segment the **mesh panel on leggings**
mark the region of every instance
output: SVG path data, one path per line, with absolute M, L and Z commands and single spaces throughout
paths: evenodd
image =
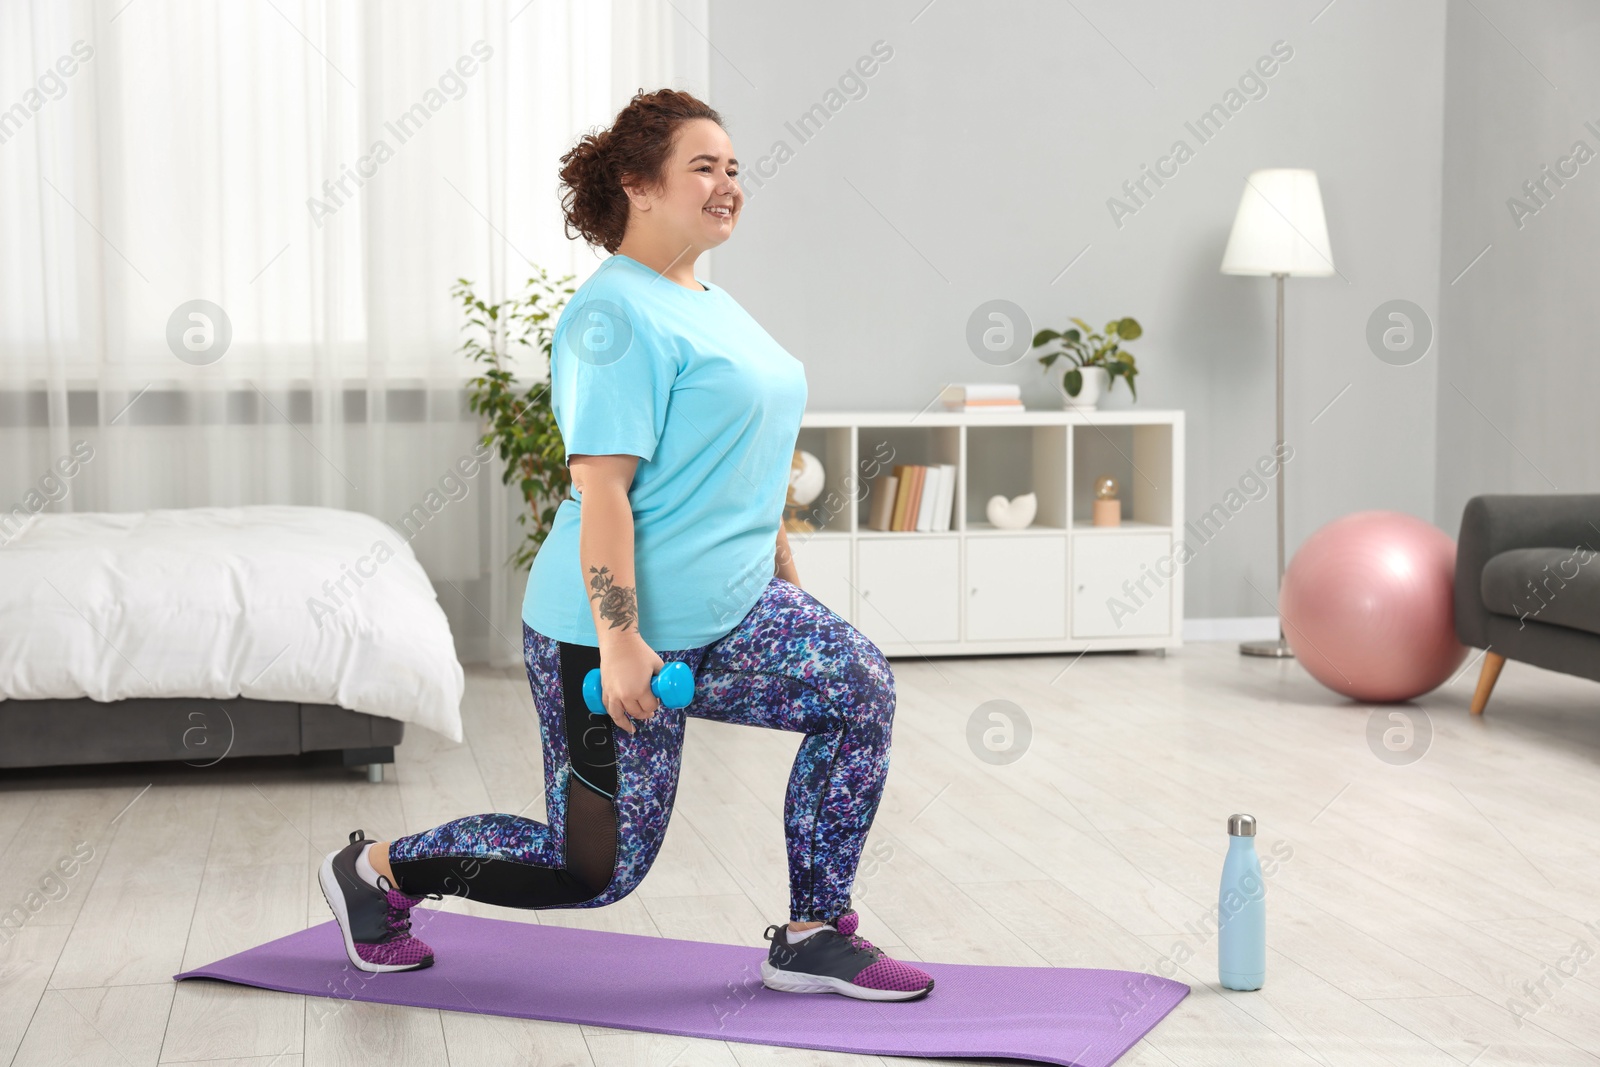
M 612 879 L 617 857 L 617 823 L 613 802 L 595 792 L 574 776 L 569 782 L 566 829 L 566 866 L 569 871 L 584 882 L 596 896 L 604 891 Z
M 533 909 L 581 905 L 598 897 L 610 885 L 618 857 L 618 820 L 611 797 L 618 788 L 617 758 L 610 719 L 590 714 L 582 697 L 582 682 L 589 671 L 599 666 L 599 648 L 559 642 L 560 712 L 549 725 L 564 735 L 570 769 L 567 788 L 564 866 L 555 869 L 516 859 L 479 854 L 464 858 L 459 849 L 444 854 L 419 856 L 408 860 L 390 858 L 399 885 L 412 894 L 434 893 L 470 896 L 487 903 Z M 466 850 L 479 853 L 497 850 L 498 840 L 490 833 L 474 826 L 467 835 L 477 841 L 460 843 Z M 515 816 L 493 815 L 473 818 L 516 822 Z
M 567 870 L 598 896 L 610 883 L 616 863 L 618 843 L 617 817 L 612 799 L 619 787 L 619 773 L 613 735 L 615 728 L 608 717 L 590 713 L 581 688 L 588 673 L 600 666 L 599 648 L 558 642 L 565 733 L 570 765 L 565 833 Z

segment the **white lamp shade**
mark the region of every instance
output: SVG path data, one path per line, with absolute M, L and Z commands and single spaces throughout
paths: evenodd
M 1265 169 L 1252 172 L 1247 179 L 1220 269 L 1224 274 L 1328 276 L 1335 272 L 1316 172 L 1308 169 Z

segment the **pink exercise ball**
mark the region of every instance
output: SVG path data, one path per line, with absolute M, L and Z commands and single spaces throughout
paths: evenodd
M 1304 668 L 1326 687 L 1359 701 L 1377 703 L 1404 701 L 1426 693 L 1448 680 L 1468 652 L 1455 636 L 1453 605 L 1456 546 L 1452 538 L 1434 525 L 1403 513 L 1369 509 L 1324 524 L 1303 543 L 1286 569 L 1279 602 L 1285 639 Z

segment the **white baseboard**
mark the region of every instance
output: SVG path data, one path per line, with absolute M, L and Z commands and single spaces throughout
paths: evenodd
M 1211 641 L 1240 641 L 1275 640 L 1279 633 L 1279 619 L 1276 615 L 1256 617 L 1200 618 L 1188 618 L 1183 621 L 1183 641 L 1188 642 Z

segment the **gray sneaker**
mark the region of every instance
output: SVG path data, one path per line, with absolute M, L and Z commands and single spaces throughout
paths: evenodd
M 917 1000 L 927 995 L 935 985 L 932 977 L 915 966 L 889 958 L 884 951 L 856 934 L 859 918 L 853 909 L 795 945 L 787 941 L 787 925 L 770 925 L 762 935 L 770 944 L 768 959 L 762 963 L 763 985 L 774 990 L 804 993 L 836 993 L 859 999 L 881 1001 Z
M 319 884 L 341 931 L 347 955 L 354 967 L 373 973 L 413 970 L 431 966 L 435 960 L 430 946 L 410 934 L 411 909 L 428 897 L 408 895 L 392 885 L 388 878 L 379 874 L 379 888 L 368 883 L 357 873 L 356 858 L 372 841 L 359 829 L 351 833 L 348 846 L 327 854 L 319 870 Z M 441 894 L 428 894 L 433 899 L 443 899 Z

